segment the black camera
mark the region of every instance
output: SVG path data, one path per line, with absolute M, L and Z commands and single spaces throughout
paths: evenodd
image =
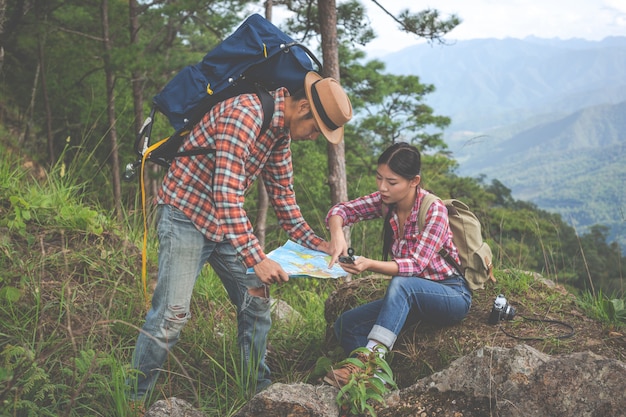
M 512 320 L 515 315 L 515 308 L 509 305 L 507 300 L 503 294 L 499 294 L 494 301 L 492 309 L 489 316 L 488 324 L 496 324 L 503 320 Z

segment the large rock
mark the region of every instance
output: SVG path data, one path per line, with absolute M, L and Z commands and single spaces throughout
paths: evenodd
M 583 352 L 554 356 L 546 355 L 527 345 L 519 345 L 513 348 L 486 347 L 453 362 L 444 370 L 422 379 L 410 387 L 393 393 L 386 398 L 387 405 L 380 410 L 379 417 L 416 416 L 425 411 L 430 416 L 490 416 L 525 417 L 529 416 L 572 417 L 617 417 L 626 415 L 626 366 L 623 362 L 602 357 L 590 352 Z
M 442 417 L 613 417 L 626 416 L 626 398 L 625 394 L 626 366 L 623 362 L 602 357 L 591 352 L 578 352 L 565 355 L 549 356 L 527 345 L 519 345 L 513 348 L 485 347 L 452 362 L 448 368 L 420 380 L 410 387 L 390 393 L 385 399 L 386 405 L 375 405 L 378 417 L 413 417 L 417 416 Z M 298 384 L 275 384 L 257 395 L 232 417 L 339 417 L 339 410 L 335 401 L 338 390 L 326 385 Z M 175 399 L 155 403 L 147 413 L 146 417 L 202 417 L 199 412 L 191 410 L 189 405 Z
M 184 400 L 174 397 L 157 401 L 151 405 L 144 415 L 144 417 L 207 417 L 206 415 L 195 409 L 191 404 Z
M 307 384 L 293 384 L 289 385 L 276 383 L 272 385 L 267 389 L 258 394 L 232 417 L 259 417 L 263 416 L 300 417 L 318 417 L 339 416 L 339 410 L 335 400 L 337 389 L 327 385 L 314 386 Z

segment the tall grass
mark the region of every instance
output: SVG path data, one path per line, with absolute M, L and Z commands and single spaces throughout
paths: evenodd
M 129 365 L 137 335 L 146 313 L 140 279 L 141 259 L 140 244 L 142 230 L 140 213 L 126 213 L 127 222 L 121 225 L 97 207 L 85 204 L 81 197 L 82 184 L 73 183 L 71 176 L 54 168 L 43 182 L 31 180 L 20 168 L 16 159 L 0 152 L 0 266 L 0 399 L 0 416 L 129 416 L 125 381 L 134 374 Z M 195 288 L 192 307 L 193 317 L 183 331 L 181 340 L 171 352 L 150 402 L 173 396 L 186 399 L 208 415 L 230 416 L 249 399 L 242 389 L 245 376 L 241 374 L 236 339 L 236 314 L 219 280 L 208 267 L 203 270 Z M 324 302 L 338 283 L 332 280 L 293 279 L 288 283 L 272 288 L 272 298 L 290 305 L 296 313 L 285 319 L 275 319 L 269 337 L 268 360 L 275 382 L 315 382 L 325 372 L 317 360 L 333 353 L 325 351 L 326 329 Z M 150 235 L 148 253 L 150 277 L 155 277 L 156 239 Z M 531 282 L 515 278 L 505 292 L 522 294 Z M 583 303 L 593 305 L 597 298 L 584 298 Z
M 140 280 L 140 252 L 137 214 L 126 213 L 127 224 L 119 225 L 106 213 L 83 202 L 81 198 L 81 184 L 72 183 L 71 176 L 57 167 L 51 171 L 43 182 L 32 181 L 20 168 L 16 160 L 2 157 L 0 163 L 2 202 L 0 206 L 0 266 L 4 269 L 0 279 L 0 398 L 0 416 L 129 416 L 125 380 L 134 375 L 129 365 L 137 335 L 146 313 Z M 242 389 L 244 376 L 239 370 L 239 352 L 236 346 L 236 314 L 219 279 L 207 267 L 199 278 L 193 298 L 193 318 L 183 331 L 182 340 L 171 352 L 151 401 L 171 396 L 185 398 L 209 415 L 231 416 L 248 398 Z M 334 287 L 333 283 L 299 279 L 276 289 L 271 296 L 286 302 L 299 312 L 299 321 L 276 322 L 270 334 L 270 359 L 274 381 L 299 382 L 308 380 L 315 358 L 321 357 L 324 336 L 323 305 L 327 295 Z M 155 238 L 151 235 L 148 249 L 151 275 L 154 279 L 156 251 Z

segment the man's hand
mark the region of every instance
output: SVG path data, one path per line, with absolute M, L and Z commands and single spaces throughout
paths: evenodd
M 331 254 L 331 251 L 329 242 L 325 241 L 323 241 L 317 246 L 316 250 L 323 252 L 327 254 Z
M 282 267 L 276 262 L 268 258 L 267 258 L 262 261 L 253 267 L 255 273 L 264 284 L 270 285 L 274 283 L 281 283 L 289 281 L 289 277 Z

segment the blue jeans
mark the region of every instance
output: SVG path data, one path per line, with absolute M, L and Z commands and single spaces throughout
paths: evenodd
M 467 314 L 470 308 L 472 295 L 461 276 L 454 276 L 442 281 L 433 281 L 416 277 L 405 277 L 397 276 L 392 278 L 384 298 L 357 307 L 343 313 L 334 324 L 334 332 L 347 355 L 357 348 L 366 346 L 368 340 L 374 340 L 383 344 L 391 351 L 399 333 L 407 321 L 413 322 L 419 320 L 442 325 L 450 325 L 461 321 Z
M 182 329 L 191 316 L 190 305 L 194 284 L 205 263 L 209 263 L 220 278 L 231 300 L 237 309 L 238 341 L 241 357 L 242 376 L 246 391 L 253 393 L 261 390 L 270 384 L 270 371 L 265 362 L 267 335 L 271 325 L 269 291 L 267 298 L 253 296 L 248 292 L 248 288 L 258 288 L 264 285 L 255 274 L 247 274 L 247 268 L 237 256 L 234 247 L 228 242 L 214 242 L 206 239 L 180 210 L 168 205 L 160 205 L 158 209 L 158 224 L 157 228 L 159 241 L 158 280 L 152 299 L 152 305 L 137 340 L 132 365 L 140 373 L 136 381 L 129 381 L 132 399 L 140 399 L 149 394 L 154 387 L 160 371 L 169 353 L 178 340 Z

